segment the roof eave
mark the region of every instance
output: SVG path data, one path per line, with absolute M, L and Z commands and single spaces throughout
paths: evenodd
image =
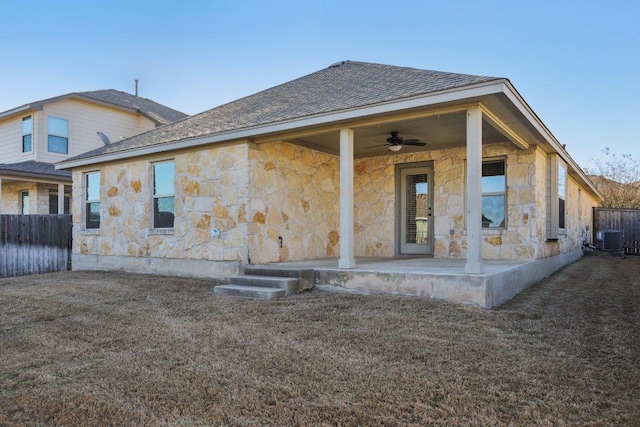
M 523 115 L 534 127 L 552 148 L 571 168 L 583 182 L 591 193 L 602 201 L 605 200 L 603 196 L 579 165 L 575 161 L 564 148 L 542 121 L 535 113 L 509 81 L 505 79 L 505 88 L 504 93 L 509 99 L 519 110 Z
M 30 172 L 20 171 L 6 170 L 0 169 L 0 177 L 24 178 L 40 182 L 65 182 L 72 183 L 72 176 L 64 176 L 52 174 L 47 174 Z
M 29 111 L 31 111 L 38 110 L 42 108 L 42 106 L 34 106 L 34 104 L 28 104 L 0 113 L 0 119 L 11 117 L 15 115 Z
M 396 101 L 391 101 L 329 113 L 324 113 L 270 124 L 251 127 L 199 137 L 174 141 L 156 145 L 79 159 L 60 162 L 55 165 L 56 169 L 68 169 L 100 163 L 120 160 L 181 149 L 206 145 L 221 142 L 256 137 L 256 136 L 314 126 L 324 125 L 336 122 L 351 120 L 397 111 L 416 108 L 445 103 L 464 101 L 465 99 L 482 97 L 503 92 L 503 86 L 507 79 L 497 79 L 491 81 L 442 91 Z

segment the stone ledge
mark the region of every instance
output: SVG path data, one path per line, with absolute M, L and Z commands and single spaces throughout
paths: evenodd
M 148 231 L 148 235 L 152 236 L 153 235 L 174 235 L 174 229 L 149 229 Z
M 236 261 L 217 261 L 189 259 L 143 257 L 92 255 L 74 254 L 72 256 L 72 270 L 77 271 L 122 271 L 134 273 L 166 275 L 182 277 L 191 277 L 227 280 L 230 276 L 239 274 L 240 263 Z

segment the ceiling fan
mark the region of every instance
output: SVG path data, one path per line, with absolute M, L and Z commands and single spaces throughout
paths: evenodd
M 405 139 L 401 136 L 400 136 L 398 131 L 390 131 L 391 136 L 386 139 L 386 144 L 378 145 L 379 146 L 388 146 L 389 151 L 396 152 L 400 150 L 404 146 L 425 146 L 428 144 L 417 139 Z M 372 146 L 368 148 L 373 148 Z

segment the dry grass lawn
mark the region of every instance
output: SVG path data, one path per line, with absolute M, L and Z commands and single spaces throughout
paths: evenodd
M 492 311 L 411 297 L 353 295 L 314 291 L 275 301 L 249 300 L 212 296 L 212 281 L 126 274 L 69 272 L 0 280 L 0 425 L 429 425 L 640 425 L 640 258 L 587 257 Z

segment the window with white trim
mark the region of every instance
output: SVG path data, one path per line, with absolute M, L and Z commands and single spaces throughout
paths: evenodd
M 505 228 L 506 224 L 506 188 L 505 159 L 498 160 L 482 161 L 482 228 Z
M 168 161 L 158 162 L 152 164 L 153 185 L 153 228 L 160 229 L 174 228 L 174 216 L 175 212 L 174 208 L 175 190 L 174 180 L 175 178 L 175 162 L 172 160 Z
M 30 191 L 26 190 L 20 192 L 20 202 L 21 214 L 24 215 L 28 215 L 29 213 L 29 192 Z
M 49 191 L 49 214 L 58 214 L 58 191 Z M 64 195 L 63 204 L 64 202 L 63 210 L 64 214 L 70 214 L 70 193 L 65 191 Z
M 546 220 L 547 228 L 547 240 L 557 240 L 559 236 L 565 234 L 566 220 L 567 182 L 568 176 L 566 163 L 556 154 L 552 154 L 548 156 L 547 167 L 547 177 L 546 196 L 547 216 Z
M 558 162 L 558 228 L 562 230 L 565 229 L 566 196 L 567 180 L 567 175 L 566 166 L 562 162 Z
M 68 139 L 69 135 L 68 128 L 68 120 L 54 117 L 47 117 L 47 133 L 48 131 L 47 148 L 48 152 L 64 154 L 68 154 Z
M 32 142 L 33 128 L 33 123 L 32 116 L 29 116 L 22 118 L 22 153 L 28 153 L 32 152 L 33 148 Z
M 100 171 L 85 173 L 85 225 L 86 229 L 99 229 L 101 220 L 100 209 Z

